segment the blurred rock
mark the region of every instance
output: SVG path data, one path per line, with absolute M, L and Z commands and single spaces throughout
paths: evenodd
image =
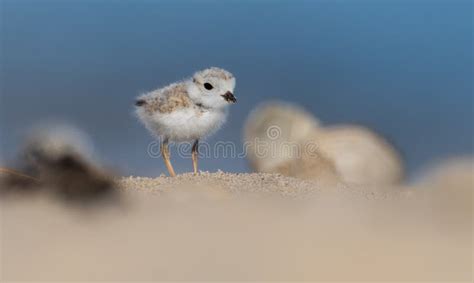
M 291 104 L 278 102 L 268 102 L 254 109 L 247 119 L 247 123 L 244 130 L 247 137 L 258 138 L 264 140 L 276 140 L 299 142 L 306 140 L 311 133 L 320 126 L 320 122 L 312 115 L 301 108 Z M 271 126 L 277 126 L 281 132 L 268 133 L 268 128 Z
M 5 194 L 26 193 L 44 191 L 50 193 L 62 199 L 85 203 L 95 200 L 114 198 L 116 194 L 114 176 L 99 165 L 95 159 L 91 144 L 84 133 L 74 128 L 61 125 L 37 128 L 28 137 L 14 166 L 19 170 L 4 169 L 0 181 L 0 191 Z
M 472 225 L 474 214 L 472 207 L 473 203 L 474 177 L 474 157 L 460 157 L 453 158 L 432 166 L 420 177 L 416 184 L 420 193 L 422 193 L 427 199 L 433 211 L 443 211 L 438 218 L 447 218 L 454 219 L 458 222 L 466 226 Z
M 455 157 L 442 162 L 427 169 L 425 173 L 419 179 L 419 183 L 429 185 L 427 186 L 433 187 L 433 186 L 442 188 L 446 190 L 455 190 L 464 188 L 472 190 L 474 185 L 474 157 Z
M 396 150 L 389 143 L 376 133 L 366 128 L 359 126 L 345 125 L 343 126 L 326 127 L 314 132 L 312 138 L 318 146 L 319 151 L 323 153 L 327 158 L 333 162 L 338 173 L 343 177 L 344 181 L 350 184 L 375 186 L 376 185 L 391 185 L 400 183 L 404 177 L 403 165 L 400 157 Z
M 328 185 L 333 184 L 339 180 L 334 163 L 317 150 L 317 145 L 313 143 L 311 139 L 314 132 L 316 132 L 319 126 L 319 121 L 299 107 L 283 103 L 272 102 L 259 107 L 252 112 L 247 120 L 244 129 L 244 136 L 247 152 L 247 156 L 253 169 L 258 172 L 273 173 L 280 173 L 287 176 L 312 179 L 318 180 Z
M 317 119 L 300 108 L 283 103 L 272 102 L 261 106 L 254 110 L 247 120 L 244 131 L 244 138 L 247 144 L 247 156 L 253 169 L 259 172 L 280 173 L 290 176 L 325 181 L 331 183 L 339 179 L 349 184 L 360 185 L 390 185 L 399 183 L 403 178 L 403 167 L 400 157 L 394 148 L 380 136 L 364 127 L 356 126 L 321 127 Z

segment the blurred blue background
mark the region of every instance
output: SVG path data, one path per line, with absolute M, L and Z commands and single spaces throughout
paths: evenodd
M 0 135 L 2 159 L 12 158 L 25 131 L 39 121 L 53 119 L 71 122 L 89 133 L 103 159 L 126 174 L 154 176 L 166 171 L 162 161 L 148 157 L 147 146 L 153 140 L 132 114 L 134 97 L 139 94 L 189 76 L 196 70 L 211 66 L 225 67 L 236 75 L 238 103 L 232 106 L 229 121 L 222 130 L 208 140 L 211 144 L 218 140 L 232 141 L 241 144 L 241 130 L 247 114 L 259 103 L 269 99 L 280 99 L 302 105 L 327 124 L 344 123 L 359 123 L 375 129 L 394 143 L 404 156 L 411 175 L 428 163 L 453 155 L 473 154 L 473 104 L 472 1 L 464 1 L 273 1 L 9 1 L 1 0 L 1 62 Z M 201 170 L 249 171 L 246 160 L 240 159 L 201 160 Z M 190 160 L 174 157 L 173 161 L 180 172 L 192 170 Z

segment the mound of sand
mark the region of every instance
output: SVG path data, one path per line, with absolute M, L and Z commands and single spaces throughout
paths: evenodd
M 394 187 L 372 187 L 348 186 L 344 183 L 340 182 L 335 182 L 328 186 L 326 180 L 309 180 L 285 176 L 281 174 L 273 173 L 240 173 L 236 174 L 219 171 L 214 173 L 202 172 L 198 175 L 191 173 L 182 174 L 175 177 L 168 177 L 164 175 L 157 178 L 135 177 L 132 176 L 119 179 L 118 183 L 123 192 L 129 193 L 142 192 L 163 195 L 172 195 L 176 192 L 186 191 L 192 194 L 197 191 L 213 198 L 226 199 L 240 197 L 280 197 L 289 198 L 306 199 L 322 195 L 328 196 L 333 195 L 340 197 L 370 199 L 395 199 L 402 198 L 409 194 L 407 190 Z
M 201 172 L 198 176 L 191 173 L 182 174 L 175 177 L 168 177 L 163 175 L 157 178 L 129 177 L 121 179 L 119 183 L 125 191 L 143 191 L 153 193 L 163 193 L 170 192 L 178 188 L 187 188 L 194 189 L 198 188 L 211 190 L 227 196 L 249 193 L 258 194 L 268 194 L 275 193 L 281 196 L 295 197 L 302 196 L 312 192 L 316 192 L 320 189 L 318 183 L 314 181 L 308 181 L 276 174 L 260 173 L 253 173 L 249 174 L 245 173 L 240 174 L 226 173 L 219 171 L 215 173 Z

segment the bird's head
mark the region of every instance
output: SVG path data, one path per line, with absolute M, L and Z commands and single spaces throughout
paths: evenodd
M 236 103 L 236 98 L 233 93 L 235 86 L 235 78 L 230 72 L 216 67 L 213 67 L 197 72 L 193 75 L 192 81 L 188 87 L 188 92 L 191 99 L 196 103 L 202 104 L 204 106 L 210 108 L 222 108 L 232 103 Z

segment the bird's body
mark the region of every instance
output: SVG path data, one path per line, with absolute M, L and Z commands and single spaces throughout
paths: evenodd
M 227 109 L 216 108 L 207 108 L 200 104 L 194 103 L 189 96 L 187 89 L 187 81 L 170 85 L 164 88 L 153 91 L 140 97 L 140 99 L 145 100 L 146 104 L 138 108 L 137 112 L 140 118 L 151 133 L 160 138 L 178 142 L 196 140 L 213 133 L 216 130 L 225 122 L 227 114 Z
M 178 142 L 189 141 L 195 141 L 195 146 L 193 147 L 193 159 L 194 171 L 197 172 L 197 157 L 194 156 L 194 152 L 197 148 L 198 140 L 213 133 L 225 122 L 227 115 L 227 105 L 236 102 L 233 92 L 235 85 L 235 79 L 232 74 L 222 69 L 214 67 L 197 72 L 192 78 L 141 95 L 136 102 L 136 113 L 147 129 L 156 137 L 160 138 L 165 146 L 163 156 L 171 175 L 175 175 L 167 155 L 167 142 L 172 141 Z

